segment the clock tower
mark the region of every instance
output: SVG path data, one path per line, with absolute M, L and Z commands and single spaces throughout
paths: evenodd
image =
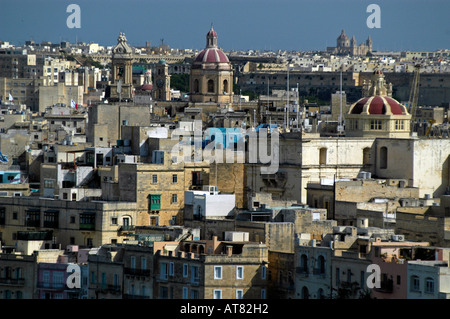
M 170 87 L 170 77 L 168 69 L 168 65 L 164 59 L 161 59 L 158 63 L 156 67 L 156 73 L 154 77 L 154 83 L 157 84 L 153 86 L 154 92 L 154 100 L 160 100 L 167 101 L 171 100 Z
M 110 97 L 112 100 L 127 99 L 132 99 L 132 92 L 133 88 L 132 81 L 132 64 L 133 60 L 131 47 L 128 45 L 127 40 L 124 33 L 120 33 L 117 41 L 118 41 L 117 45 L 113 48 L 112 53 L 112 82 L 110 86 Z

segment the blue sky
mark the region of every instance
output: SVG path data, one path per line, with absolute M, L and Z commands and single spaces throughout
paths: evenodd
M 87 42 L 97 42 L 104 45 L 115 44 L 119 32 L 125 32 L 128 41 L 134 46 L 144 46 L 146 41 L 151 41 L 152 45 L 159 45 L 162 40 L 173 48 L 191 48 L 202 49 L 205 45 L 205 36 L 212 23 L 219 36 L 219 46 L 226 50 L 278 50 L 320 50 L 336 44 L 336 39 L 343 28 L 350 37 L 354 34 L 358 43 L 365 41 L 370 33 L 375 50 L 427 50 L 431 51 L 443 48 L 450 48 L 450 1 L 446 0 L 231 0 L 49 0 L 0 0 L 0 40 L 9 41 L 15 44 L 22 44 L 27 40 L 59 42 L 63 40 L 73 43 L 77 40 Z M 367 6 L 373 3 L 379 5 L 381 10 L 381 29 L 369 29 L 366 24 L 366 20 L 369 15 L 366 11 Z M 71 14 L 66 12 L 67 5 L 74 3 L 81 7 L 81 29 L 69 29 L 66 24 L 67 17 Z

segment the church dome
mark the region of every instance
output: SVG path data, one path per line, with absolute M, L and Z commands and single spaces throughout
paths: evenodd
M 194 62 L 207 63 L 229 63 L 229 59 L 222 50 L 218 48 L 217 43 L 217 39 L 218 37 L 216 31 L 211 27 L 206 36 L 206 48 L 199 53 L 194 60 Z
M 351 108 L 349 112 L 351 114 L 358 114 L 381 115 L 404 115 L 408 114 L 406 107 L 402 105 L 394 99 L 390 97 L 386 96 L 373 96 L 362 98 L 355 103 Z
M 409 115 L 405 106 L 399 103 L 399 102 L 392 98 L 392 85 L 385 82 L 384 75 L 380 69 L 373 72 L 371 82 L 369 86 L 366 90 L 367 94 L 351 106 L 348 113 L 351 114 L 376 115 Z
M 224 53 L 223 51 L 217 48 L 206 48 L 199 53 L 195 59 L 194 62 L 213 63 L 229 63 L 229 59 L 228 58 Z

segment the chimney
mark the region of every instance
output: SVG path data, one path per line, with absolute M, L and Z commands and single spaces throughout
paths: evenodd
M 226 248 L 226 252 L 228 257 L 231 257 L 232 255 L 233 246 L 229 245 L 227 245 Z

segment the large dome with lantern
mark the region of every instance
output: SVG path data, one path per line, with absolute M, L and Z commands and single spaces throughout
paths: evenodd
M 371 80 L 369 83 L 364 82 L 363 87 L 363 97 L 353 104 L 346 115 L 346 136 L 375 137 L 397 137 L 402 138 L 409 137 L 411 115 L 408 113 L 407 108 L 392 97 L 392 83 L 387 84 L 383 72 L 379 70 L 373 72 Z

